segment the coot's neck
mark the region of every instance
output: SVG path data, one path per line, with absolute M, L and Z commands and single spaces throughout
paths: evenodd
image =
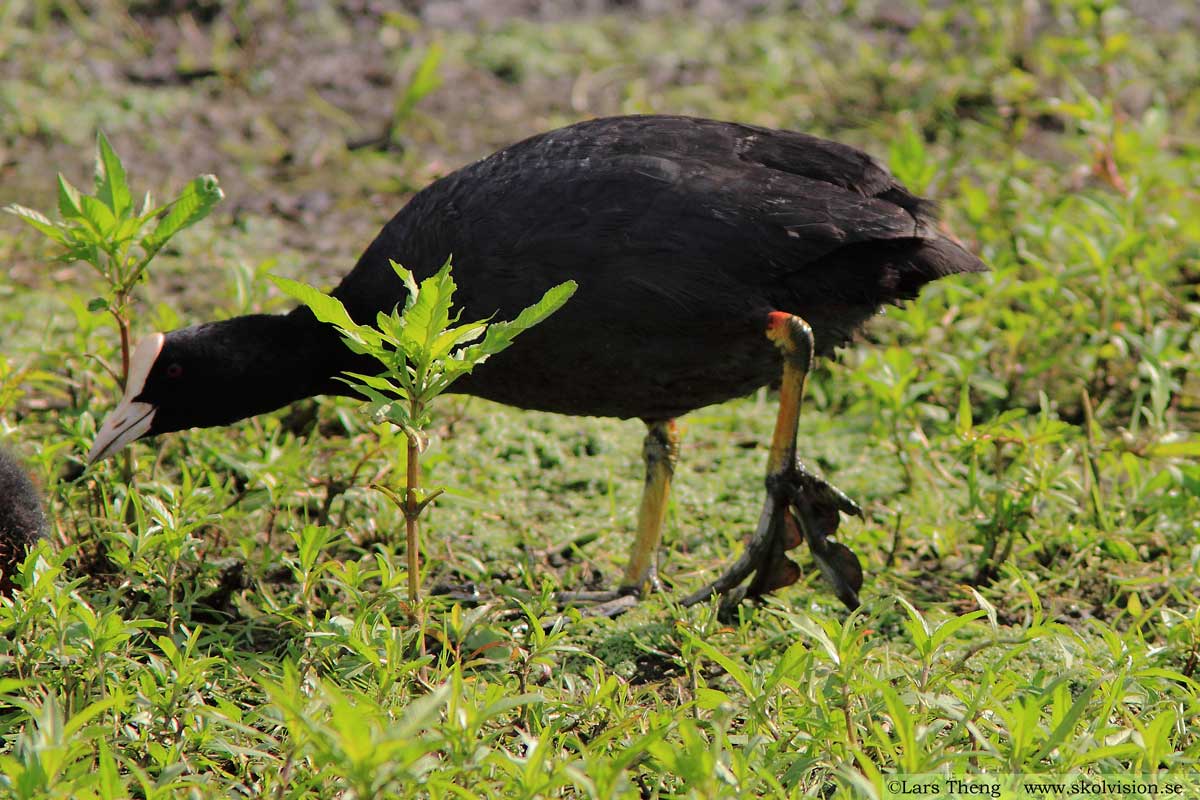
M 346 347 L 338 330 L 331 325 L 320 321 L 305 307 L 299 307 L 284 316 L 288 329 L 298 344 L 294 357 L 304 365 L 300 368 L 310 377 L 310 381 L 302 385 L 293 386 L 298 395 L 292 400 L 305 398 L 321 394 L 356 396 L 344 381 L 337 379 L 347 371 L 372 374 L 381 368 L 378 361 L 370 357 L 356 354 Z
M 285 315 L 249 315 L 181 330 L 168 335 L 168 350 L 173 337 L 192 339 L 187 350 L 204 354 L 207 362 L 214 364 L 213 394 L 198 400 L 197 407 L 175 425 L 165 418 L 162 423 L 166 428 L 220 425 L 280 408 L 293 402 L 320 394 L 351 394 L 349 387 L 334 378 L 345 370 L 370 371 L 373 365 L 363 362 L 344 346 L 336 329 L 317 320 L 307 308 L 300 307 Z

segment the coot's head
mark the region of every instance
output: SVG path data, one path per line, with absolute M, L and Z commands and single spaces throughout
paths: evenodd
M 127 384 L 123 398 L 104 420 L 88 458 L 90 463 L 104 459 L 138 438 L 190 428 L 226 425 L 318 393 L 338 369 L 331 365 L 331 353 L 345 352 L 332 328 L 301 316 L 250 315 L 147 336 L 138 343 L 131 355 Z
M 168 348 L 166 335 L 156 332 L 142 339 L 131 354 L 127 384 L 123 398 L 104 420 L 89 455 L 89 462 L 95 462 L 109 456 L 136 439 L 189 426 L 176 424 L 182 416 L 202 405 L 204 396 L 213 390 L 202 378 L 203 369 L 186 347 L 179 347 L 174 341 Z

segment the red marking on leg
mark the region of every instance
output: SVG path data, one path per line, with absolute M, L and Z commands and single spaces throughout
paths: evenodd
M 768 313 L 767 330 L 768 334 L 774 332 L 786 324 L 792 315 L 781 311 L 773 311 Z

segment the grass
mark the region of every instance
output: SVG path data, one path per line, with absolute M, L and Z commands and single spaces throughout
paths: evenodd
M 367 422 L 352 403 L 320 400 L 228 428 L 194 431 L 135 446 L 136 480 L 126 485 L 111 464 L 78 478 L 72 473 L 118 390 L 96 359 L 114 362 L 120 345 L 103 316 L 86 309 L 97 288 L 81 267 L 46 264 L 41 244 L 14 220 L 0 218 L 0 439 L 25 459 L 47 494 L 53 535 L 28 561 L 17 595 L 0 603 L 0 792 L 13 797 L 712 797 L 883 796 L 890 772 L 1180 773 L 1197 771 L 1198 572 L 1200 309 L 1199 48 L 1184 27 L 1140 18 L 1119 4 L 1059 0 L 1032 17 L 958 1 L 887 17 L 860 3 L 813 13 L 772 11 L 734 21 L 628 15 L 431 32 L 390 21 L 401 39 L 359 37 L 362 61 L 353 62 L 355 20 L 333 13 L 314 23 L 273 18 L 271 3 L 235 4 L 207 22 L 128 16 L 111 26 L 69 4 L 25 3 L 0 36 L 10 55 L 0 92 L 0 202 L 50 208 L 56 169 L 83 183 L 96 124 L 104 125 L 137 183 L 165 190 L 200 172 L 218 173 L 229 200 L 160 257 L 137 304 L 137 332 L 285 305 L 265 272 L 329 282 L 342 273 L 411 187 L 525 133 L 592 114 L 669 110 L 806 129 L 866 147 L 942 204 L 950 228 L 993 266 L 991 274 L 947 281 L 872 323 L 862 344 L 819 366 L 801 424 L 803 454 L 867 509 L 866 521 L 844 523 L 844 538 L 865 560 L 864 610 L 847 616 L 814 575 L 730 622 L 657 596 L 617 622 L 558 617 L 551 592 L 610 584 L 619 575 L 640 488 L 640 423 L 531 414 L 460 397 L 441 400 L 423 467 L 450 491 L 429 512 L 426 586 L 455 589 L 429 600 L 430 654 L 422 658 L 408 619 L 401 514 L 369 486 L 405 472 L 403 435 Z M 698 586 L 737 553 L 756 516 L 774 406 L 766 392 L 686 416 L 661 573 L 678 590 Z M 345 149 L 345 140 L 389 124 L 397 91 L 388 86 L 319 84 L 331 64 L 365 68 L 373 48 L 417 50 L 436 38 L 447 79 L 393 135 L 405 153 Z M 131 76 L 211 66 L 214 77 L 159 86 Z M 255 29 L 303 35 L 307 69 L 265 35 Z M 357 106 L 378 106 L 360 127 Z M 273 89 L 273 70 L 296 78 Z

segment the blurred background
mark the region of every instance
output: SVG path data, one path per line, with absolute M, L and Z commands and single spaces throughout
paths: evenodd
M 89 188 L 98 129 L 123 157 L 133 190 L 165 199 L 199 173 L 217 174 L 226 196 L 209 218 L 172 242 L 135 293 L 135 334 L 289 305 L 265 278 L 269 272 L 331 286 L 414 190 L 525 135 L 593 116 L 629 113 L 689 114 L 806 131 L 867 149 L 913 190 L 939 201 L 947 228 L 992 266 L 992 273 L 937 282 L 916 302 L 874 320 L 857 346 L 819 365 L 803 414 L 802 454 L 868 510 L 841 535 L 865 560 L 872 647 L 828 662 L 815 655 L 781 711 L 735 714 L 741 729 L 780 741 L 840 743 L 782 764 L 766 758 L 745 769 L 790 775 L 787 790 L 818 786 L 852 759 L 888 770 L 963 765 L 1018 771 L 1086 764 L 1113 771 L 1195 763 L 1200 438 L 1200 6 L 1188 0 L 1024 0 L 1009 3 L 735 0 L 448 0 L 408 2 L 9 0 L 0 6 L 0 206 L 18 202 L 54 216 L 58 174 Z M 227 662 L 195 678 L 266 703 L 255 670 L 282 681 L 284 661 L 311 665 L 351 685 L 388 686 L 371 642 L 335 620 L 406 613 L 385 568 L 401 517 L 368 485 L 403 473 L 401 440 L 344 401 L 318 400 L 235 427 L 177 434 L 134 449 L 135 483 L 121 482 L 116 462 L 75 481 L 98 420 L 120 394 L 109 371 L 119 349 L 110 319 L 87 308 L 99 285 L 86 266 L 54 261 L 55 249 L 14 216 L 0 214 L 0 444 L 21 457 L 48 499 L 53 547 L 40 562 L 62 569 L 10 629 L 41 645 L 9 653 L 13 675 L 44 661 L 50 688 L 90 675 L 83 699 L 152 662 L 142 638 L 122 638 L 120 670 L 59 648 L 68 590 L 102 617 L 155 619 L 178 637 L 204 626 L 204 645 Z M 443 401 L 428 462 L 432 484 L 452 487 L 429 520 L 430 585 L 522 588 L 543 599 L 551 589 L 606 586 L 618 573 L 641 483 L 639 422 L 554 417 L 453 398 Z M 773 404 L 765 392 L 687 416 L 662 572 L 680 590 L 697 586 L 738 551 L 757 514 Z M 574 631 L 570 640 L 632 686 L 673 686 L 681 716 L 696 685 L 746 700 L 721 669 L 692 673 L 705 640 L 754 673 L 799 636 L 819 651 L 845 618 L 812 575 L 749 624 L 721 629 L 695 615 L 673 625 L 642 609 L 609 629 Z M 955 657 L 923 651 L 897 594 L 946 616 L 989 611 L 951 635 Z M 687 772 L 658 752 L 612 768 L 638 774 L 643 796 L 718 779 L 709 767 Z M 440 634 L 446 652 L 484 631 L 511 656 L 522 636 L 504 604 Z M 546 693 L 567 708 L 604 680 L 551 653 Z M 274 737 L 238 778 L 263 791 L 290 746 L 281 726 L 257 720 Z M 947 695 L 894 698 L 888 682 L 944 676 Z M 629 730 L 593 718 L 605 758 L 632 747 Z M 744 756 L 725 728 L 698 723 L 724 765 Z M 617 714 L 650 726 L 656 702 L 632 689 Z M 977 691 L 970 730 L 943 725 L 944 708 Z M 895 745 L 901 707 L 936 741 Z M 483 673 L 517 693 L 528 683 L 500 657 Z M 864 700 L 843 714 L 823 693 L 826 680 Z M 1015 707 L 1031 709 L 1038 746 L 1022 744 Z M 195 770 L 212 769 L 201 743 L 172 739 L 192 759 Z M 306 555 L 318 551 L 341 572 L 318 580 Z M 1096 695 L 1043 685 L 1059 671 Z M 345 564 L 372 575 L 366 602 Z M 756 796 L 772 785 L 745 776 L 736 791 Z M 8 731 L 31 730 L 26 711 L 10 712 Z M 93 751 L 79 751 L 79 775 L 89 771 Z M 970 649 L 1008 635 L 1001 648 Z

